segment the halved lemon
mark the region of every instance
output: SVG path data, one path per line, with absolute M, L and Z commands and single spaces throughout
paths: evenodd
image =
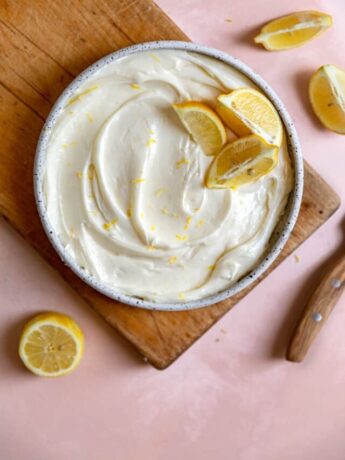
M 226 131 L 222 122 L 218 115 L 207 105 L 203 103 L 195 101 L 188 101 L 172 105 L 187 130 L 193 138 L 200 146 L 206 155 L 214 155 L 219 152 L 226 141 Z
M 256 135 L 249 135 L 249 136 L 238 139 L 226 146 L 214 159 L 209 168 L 205 182 L 208 188 L 230 188 L 235 189 L 239 186 L 255 182 L 256 181 L 273 170 L 278 165 L 278 147 L 268 144 L 260 137 Z
M 334 65 L 324 65 L 314 73 L 310 81 L 309 88 L 309 96 L 311 104 L 316 115 L 325 127 L 339 134 L 345 134 L 345 71 Z
M 73 319 L 66 315 L 54 312 L 48 312 L 37 315 L 33 318 L 25 325 L 20 339 L 19 348 L 19 355 L 25 366 L 36 375 L 50 377 L 61 376 L 69 373 L 76 368 L 80 361 L 83 354 L 84 344 L 84 336 L 79 326 Z
M 317 36 L 331 26 L 333 22 L 331 16 L 325 13 L 314 11 L 300 11 L 295 13 L 281 17 L 270 22 L 263 27 L 259 35 L 254 38 L 255 43 L 260 43 L 268 50 L 285 50 L 300 46 Z
M 282 134 L 283 130 L 280 118 L 276 110 L 273 105 L 263 94 L 256 90 L 251 88 L 240 88 L 232 91 L 230 94 L 225 94 L 218 96 L 217 112 L 225 123 L 232 130 L 239 136 L 245 136 L 253 133 L 258 135 L 264 139 L 269 144 L 280 146 L 282 139 Z

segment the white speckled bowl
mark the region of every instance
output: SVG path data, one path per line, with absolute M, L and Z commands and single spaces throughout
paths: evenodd
M 78 76 L 64 91 L 54 105 L 42 130 L 37 146 L 34 170 L 34 184 L 37 207 L 44 229 L 53 246 L 65 264 L 85 282 L 103 294 L 113 299 L 130 305 L 147 309 L 173 311 L 193 309 L 211 305 L 233 296 L 251 284 L 267 270 L 282 250 L 296 222 L 300 208 L 303 190 L 303 162 L 301 150 L 297 134 L 291 118 L 284 106 L 276 94 L 262 78 L 239 60 L 220 51 L 200 45 L 187 42 L 175 41 L 158 41 L 135 45 L 122 49 L 106 56 L 89 67 Z M 262 90 L 275 106 L 284 124 L 287 136 L 290 156 L 294 166 L 295 173 L 294 188 L 290 195 L 286 210 L 272 235 L 269 248 L 259 264 L 249 273 L 229 288 L 218 293 L 202 299 L 183 303 L 175 303 L 161 304 L 126 295 L 116 290 L 105 286 L 78 266 L 74 260 L 69 257 L 48 219 L 46 211 L 42 186 L 47 143 L 56 118 L 69 98 L 88 77 L 101 68 L 114 61 L 124 56 L 149 50 L 159 50 L 162 49 L 171 49 L 192 51 L 215 58 L 228 64 L 242 73 L 250 79 Z

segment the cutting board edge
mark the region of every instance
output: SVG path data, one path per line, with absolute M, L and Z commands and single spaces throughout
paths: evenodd
M 158 370 L 164 370 L 171 366 L 176 360 L 180 357 L 193 345 L 209 330 L 224 316 L 232 310 L 247 294 L 244 294 L 242 298 L 231 307 L 222 314 L 216 318 L 214 322 L 209 325 L 203 332 L 200 336 L 196 337 L 191 343 L 170 361 L 160 366 L 160 360 L 153 359 L 146 356 L 148 361 L 152 366 Z M 326 220 L 315 227 L 315 228 L 308 236 L 308 237 L 287 253 L 282 261 L 277 263 L 272 269 L 269 274 L 276 270 L 284 260 L 292 254 L 306 241 L 321 227 L 335 214 L 341 205 L 341 201 L 339 196 L 335 192 L 335 196 L 339 198 L 338 199 L 336 206 L 327 216 Z M 263 278 L 258 280 L 258 284 L 269 275 L 265 275 Z M 256 289 L 257 285 L 250 289 L 250 293 L 251 292 Z M 132 342 L 128 337 L 128 339 L 132 344 Z
M 93 305 L 92 301 L 76 286 L 70 283 L 63 273 L 48 260 L 49 256 L 40 250 L 34 241 L 29 241 L 26 237 L 9 217 L 4 214 L 2 209 L 0 209 L 0 214 L 4 221 L 20 235 L 43 259 L 63 280 L 70 287 L 104 320 L 119 334 L 124 336 L 134 347 L 137 351 L 139 356 L 141 356 L 157 370 L 165 370 L 171 365 L 193 345 L 227 313 L 239 303 L 247 294 L 245 292 L 240 299 L 233 305 L 229 309 L 224 311 L 221 315 L 217 316 L 213 322 L 198 336 L 191 341 L 188 346 L 175 356 L 169 361 L 160 358 L 156 356 L 143 344 L 139 345 L 128 331 L 109 321 L 105 316 L 101 315 Z M 284 260 L 289 256 L 307 240 L 335 214 L 341 204 L 341 198 L 334 190 L 307 161 L 304 161 L 306 167 L 313 176 L 318 178 L 329 190 L 329 194 L 332 198 L 332 207 L 331 211 L 323 216 L 324 220 L 317 225 L 305 240 L 301 241 L 297 246 L 287 252 L 284 256 Z M 278 258 L 275 262 L 269 273 L 264 274 L 257 281 L 257 285 L 281 264 Z M 256 285 L 250 289 L 250 292 L 258 286 Z M 167 314 L 174 314 L 174 312 L 167 312 Z M 288 240 L 283 248 L 286 248 Z M 241 292 L 237 294 L 235 295 L 241 295 Z

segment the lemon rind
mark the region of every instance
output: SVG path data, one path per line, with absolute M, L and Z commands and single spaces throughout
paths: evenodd
M 80 328 L 74 320 L 65 315 L 56 314 L 60 319 L 70 323 L 70 327 L 68 327 L 62 323 L 57 319 L 52 318 L 46 319 L 34 318 L 25 325 L 20 339 L 18 353 L 26 368 L 36 375 L 47 377 L 54 377 L 66 375 L 70 373 L 78 366 L 83 355 L 84 347 L 84 336 Z M 32 366 L 25 352 L 25 346 L 29 337 L 34 331 L 39 329 L 42 326 L 49 326 L 58 327 L 64 330 L 74 341 L 76 345 L 76 353 L 72 364 L 69 368 L 60 370 L 55 372 L 46 372 L 39 368 Z M 43 316 L 48 314 L 42 314 Z

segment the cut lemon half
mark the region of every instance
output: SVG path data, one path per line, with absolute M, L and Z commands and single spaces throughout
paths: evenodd
M 187 130 L 193 138 L 200 146 L 206 155 L 214 155 L 218 153 L 226 142 L 226 131 L 221 119 L 219 117 L 210 107 L 203 103 L 195 101 L 189 101 L 172 105 Z
M 225 123 L 232 130 L 239 136 L 245 136 L 253 133 L 261 137 L 269 144 L 280 146 L 282 139 L 282 134 L 283 130 L 280 118 L 272 103 L 261 93 L 255 89 L 247 88 L 240 88 L 233 91 L 229 94 L 218 96 L 217 112 Z
M 240 186 L 254 182 L 270 172 L 277 166 L 279 149 L 275 146 L 268 144 L 261 138 L 255 135 L 251 135 L 246 137 L 238 139 L 226 146 L 214 159 L 209 168 L 205 182 L 208 188 L 228 188 L 235 189 Z
M 69 373 L 76 368 L 80 361 L 83 354 L 84 344 L 84 336 L 78 324 L 71 318 L 61 313 L 48 312 L 37 315 L 33 318 L 25 325 L 20 339 L 19 348 L 19 355 L 25 366 L 36 375 L 50 377 L 61 376 Z
M 254 38 L 255 43 L 262 44 L 268 50 L 285 50 L 300 46 L 317 36 L 331 26 L 333 22 L 331 16 L 325 13 L 314 11 L 302 11 L 281 17 L 270 22 L 263 27 L 259 35 Z
M 333 65 L 324 65 L 314 73 L 310 81 L 309 88 L 309 96 L 311 104 L 316 115 L 324 126 L 329 129 L 340 134 L 345 134 L 345 71 Z

